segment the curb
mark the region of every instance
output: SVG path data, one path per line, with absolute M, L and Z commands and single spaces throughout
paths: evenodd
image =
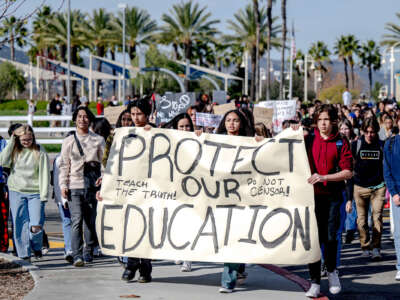
M 25 297 L 34 292 L 37 288 L 39 284 L 40 278 L 39 274 L 40 268 L 37 266 L 33 265 L 30 263 L 12 255 L 4 253 L 0 253 L 0 258 L 4 258 L 3 259 L 16 264 L 20 265 L 24 271 L 29 271 L 29 272 L 32 277 L 34 281 L 34 287 L 29 293 L 25 295 Z
M 311 284 L 309 281 L 293 273 L 292 273 L 285 269 L 271 264 L 260 264 L 258 265 L 281 276 L 288 280 L 293 282 L 302 288 L 305 292 L 310 288 Z M 312 299 L 319 300 L 329 300 L 329 298 L 321 293 L 319 298 L 314 298 Z

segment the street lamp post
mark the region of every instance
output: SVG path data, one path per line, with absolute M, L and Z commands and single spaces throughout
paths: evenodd
M 385 57 L 388 51 L 390 51 L 390 60 L 389 58 L 390 66 L 390 93 L 393 98 L 394 96 L 394 68 L 395 58 L 394 56 L 395 52 L 399 52 L 399 50 L 396 51 L 395 49 L 399 44 L 400 46 L 400 42 L 397 42 L 392 46 L 384 51 L 384 52 L 381 64 L 385 64 L 386 62 Z
M 304 61 L 300 59 L 298 60 L 297 60 L 296 64 L 301 68 L 303 65 L 304 62 L 304 100 L 305 102 L 308 101 L 308 64 L 310 59 L 312 63 L 310 69 L 312 70 L 316 69 L 315 68 L 314 60 L 310 55 L 306 54 L 304 56 Z
M 70 82 L 70 78 L 71 58 L 71 0 L 67 0 L 67 20 L 68 18 L 67 25 L 67 61 L 68 65 L 67 74 L 67 103 L 70 103 L 70 95 L 71 91 Z
M 122 94 L 122 102 L 126 101 L 125 100 L 125 84 L 126 64 L 126 54 L 125 50 L 126 46 L 126 9 L 127 5 L 125 3 L 121 3 L 118 5 L 119 9 L 122 9 L 123 13 L 123 35 L 122 39 L 123 57 L 123 71 Z

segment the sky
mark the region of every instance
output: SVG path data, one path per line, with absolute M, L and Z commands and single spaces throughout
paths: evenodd
M 313 42 L 321 40 L 327 43 L 332 52 L 334 43 L 340 35 L 353 34 L 362 42 L 371 39 L 380 41 L 385 31 L 385 23 L 390 22 L 400 23 L 400 19 L 396 17 L 395 13 L 400 11 L 400 0 L 287 0 L 287 16 L 290 25 L 294 21 L 296 34 L 296 48 L 304 51 L 308 50 Z M 181 0 L 85 0 L 71 0 L 71 9 L 78 9 L 90 13 L 93 9 L 102 7 L 111 12 L 118 12 L 118 3 L 125 3 L 131 6 L 136 6 L 147 10 L 154 19 L 161 25 L 161 17 L 163 13 L 167 13 L 173 4 L 180 3 Z M 233 19 L 233 14 L 253 1 L 247 0 L 196 0 L 202 6 L 207 6 L 213 18 L 222 21 L 217 26 L 223 33 L 229 33 L 226 20 Z M 17 14 L 25 14 L 44 0 L 27 0 L 25 4 L 20 8 Z M 66 8 L 67 0 L 47 0 L 47 4 L 51 5 L 54 9 L 59 9 L 62 3 L 61 10 Z M 274 16 L 280 16 L 280 0 L 275 3 Z M 279 52 L 272 53 L 273 58 L 279 58 Z M 266 6 L 266 0 L 259 0 L 260 5 Z

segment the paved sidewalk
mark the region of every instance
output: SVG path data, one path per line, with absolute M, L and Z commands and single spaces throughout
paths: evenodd
M 138 296 L 143 299 L 169 299 L 173 300 L 186 299 L 194 300 L 217 299 L 276 299 L 305 299 L 304 293 L 300 286 L 279 275 L 257 265 L 251 265 L 246 268 L 249 276 L 245 283 L 235 289 L 234 293 L 228 295 L 219 293 L 222 265 L 207 263 L 194 263 L 192 272 L 184 273 L 180 271 L 180 266 L 168 261 L 154 261 L 153 266 L 153 282 L 146 284 L 136 282 L 137 277 L 132 282 L 126 283 L 120 279 L 123 269 L 117 262 L 115 258 L 108 257 L 98 258 L 92 263 L 83 268 L 75 268 L 64 261 L 61 249 L 51 249 L 51 251 L 39 261 L 34 260 L 33 264 L 39 267 L 39 271 L 35 272 L 39 279 L 37 285 L 33 291 L 25 297 L 26 300 L 53 299 L 61 300 L 72 299 L 109 299 L 134 298 Z

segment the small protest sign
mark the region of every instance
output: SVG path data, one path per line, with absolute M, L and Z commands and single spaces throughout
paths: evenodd
M 114 106 L 109 106 L 104 109 L 104 117 L 108 120 L 111 125 L 115 125 L 117 122 L 119 115 L 128 107 L 124 106 L 118 106 L 112 107 Z
M 153 128 L 149 130 L 125 127 L 116 130 L 101 188 L 102 201 L 98 202 L 96 224 L 98 240 L 105 255 L 160 259 L 217 262 L 293 264 L 302 265 L 320 260 L 320 249 L 317 226 L 314 210 L 314 187 L 305 180 L 311 176 L 302 130 L 286 130 L 273 138 L 257 142 L 254 137 L 243 137 L 202 133 L 200 137 L 192 132 Z
M 273 118 L 273 122 L 274 132 L 278 132 L 282 131 L 282 125 L 283 121 L 292 119 L 295 117 L 296 113 L 296 100 L 282 100 L 278 101 L 264 101 L 257 104 L 257 107 L 262 107 L 269 108 L 274 110 Z
M 218 127 L 223 116 L 221 115 L 212 114 L 208 113 L 196 113 L 196 126 L 207 127 L 212 127 L 216 128 Z
M 226 104 L 227 97 L 227 93 L 225 91 L 219 90 L 214 90 L 213 93 L 213 102 L 220 104 Z
M 216 105 L 213 107 L 214 113 L 215 114 L 219 115 L 223 115 L 227 112 L 236 108 L 234 102 L 230 102 L 230 103 L 220 105 Z
M 195 101 L 195 93 L 169 93 L 171 94 L 166 94 L 158 101 L 156 101 L 157 116 L 156 117 L 156 123 L 159 124 L 163 122 L 168 122 L 172 119 L 177 115 L 186 111 L 190 106 L 194 105 Z

